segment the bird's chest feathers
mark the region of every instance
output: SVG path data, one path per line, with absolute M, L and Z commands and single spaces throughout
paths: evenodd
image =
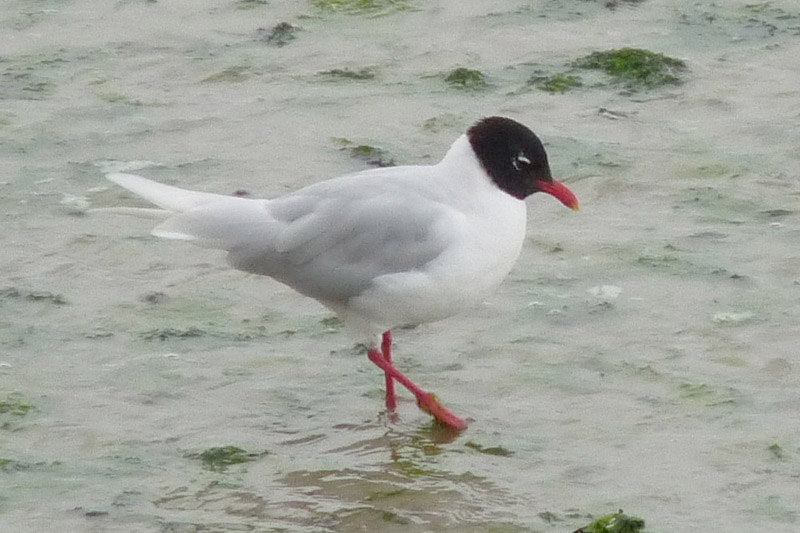
M 463 284 L 480 287 L 482 292 L 489 292 L 504 279 L 518 258 L 524 239 L 526 223 L 526 211 L 524 203 L 509 196 L 484 201 L 465 217 L 458 246 L 453 248 L 451 257 L 445 258 L 453 266 L 452 280 L 456 285 Z

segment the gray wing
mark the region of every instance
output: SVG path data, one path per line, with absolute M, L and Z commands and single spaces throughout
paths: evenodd
M 453 211 L 414 187 L 418 180 L 408 180 L 408 173 L 382 168 L 380 172 L 367 172 L 319 183 L 273 200 L 258 200 L 226 197 L 173 216 L 154 230 L 154 235 L 191 241 L 202 246 L 227 250 L 229 262 L 238 269 L 272 277 L 309 296 L 328 303 L 344 302 L 368 288 L 375 278 L 390 273 L 419 270 L 443 252 L 453 237 Z
M 276 227 L 268 243 L 257 239 L 242 243 L 229 250 L 229 260 L 233 266 L 246 271 L 270 276 L 309 296 L 325 302 L 343 302 L 367 289 L 376 277 L 392 273 L 424 269 L 425 265 L 442 253 L 448 242 L 447 209 L 440 204 L 401 189 L 383 189 L 379 195 L 359 189 L 326 191 L 321 187 L 268 202 L 266 208 Z

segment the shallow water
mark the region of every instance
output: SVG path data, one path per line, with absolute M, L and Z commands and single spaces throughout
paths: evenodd
M 0 210 L 2 217 L 0 289 L 0 531 L 218 532 L 237 531 L 572 531 L 619 508 L 645 519 L 651 532 L 786 532 L 800 528 L 800 373 L 796 356 L 800 329 L 800 11 L 795 2 L 621 2 L 613 9 L 598 1 L 383 3 L 376 11 L 330 11 L 311 1 L 7 1 L 0 15 Z M 546 142 L 554 174 L 568 183 L 583 203 L 577 215 L 544 196 L 529 199 L 529 238 L 515 271 L 484 306 L 448 321 L 395 332 L 398 366 L 473 423 L 460 437 L 442 432 L 406 398 L 392 420 L 382 410 L 382 377 L 326 310 L 273 281 L 229 270 L 221 254 L 149 237 L 151 221 L 86 212 L 89 208 L 142 204 L 102 179 L 104 169 L 127 169 L 194 189 L 270 196 L 366 166 L 343 151 L 335 138 L 382 147 L 399 163 L 433 163 L 472 121 L 488 114 L 508 115 L 531 126 Z M 626 46 L 646 48 L 687 61 L 684 85 L 630 93 L 613 86 L 585 86 L 561 95 L 527 86 L 533 71 L 562 72 L 566 64 L 593 51 Z M 484 90 L 456 90 L 442 80 L 456 66 L 482 70 L 490 84 Z M 246 462 L 212 470 L 198 455 L 219 446 L 236 446 L 251 454 Z M 280 21 L 297 26 L 295 38 L 280 46 L 265 39 Z M 336 79 L 323 71 L 374 69 L 372 80 Z

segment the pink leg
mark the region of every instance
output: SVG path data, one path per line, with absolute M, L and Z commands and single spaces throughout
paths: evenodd
M 396 380 L 402 385 L 415 395 L 419 407 L 440 422 L 448 426 L 458 430 L 464 430 L 467 426 L 467 422 L 454 415 L 447 409 L 439 403 L 435 395 L 425 392 L 399 371 L 388 361 L 384 357 L 380 350 L 374 349 L 368 351 L 368 356 L 370 360 L 385 372 L 387 380 L 392 379 Z
M 388 371 L 385 375 L 386 385 L 386 406 L 389 411 L 394 411 L 396 408 L 396 401 L 394 381 Z M 381 351 L 384 359 L 390 366 L 392 363 L 392 357 L 391 352 L 392 340 L 391 331 L 386 331 L 383 335 L 382 340 Z

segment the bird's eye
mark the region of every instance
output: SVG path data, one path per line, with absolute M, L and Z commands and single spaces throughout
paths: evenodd
M 518 171 L 525 167 L 530 166 L 531 162 L 525 155 L 524 153 L 520 152 L 512 159 L 512 166 Z

